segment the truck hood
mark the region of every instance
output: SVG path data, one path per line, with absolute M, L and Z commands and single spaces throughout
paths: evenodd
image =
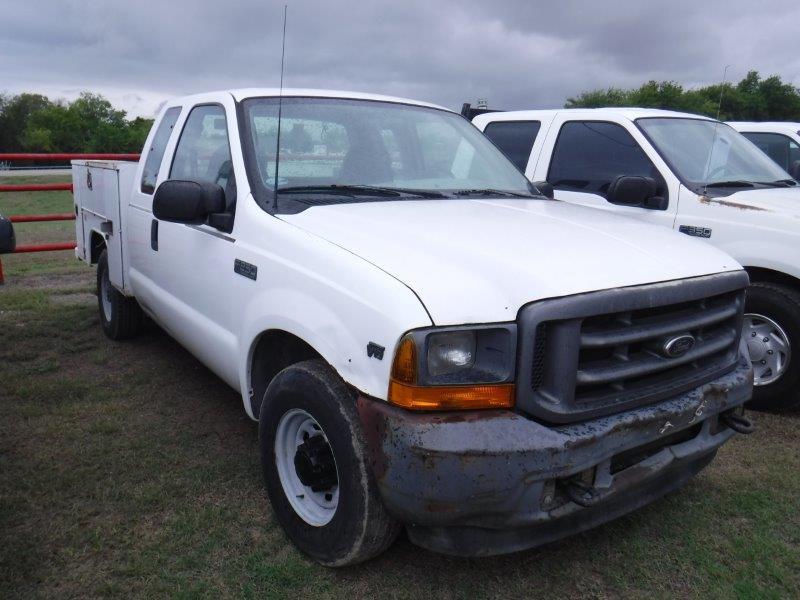
M 742 268 L 730 256 L 704 243 L 660 226 L 647 224 L 594 209 L 541 199 L 459 200 L 390 201 L 317 206 L 294 215 L 278 215 L 281 219 L 341 247 L 366 260 L 407 285 L 418 295 L 436 325 L 513 321 L 520 307 L 531 301 L 591 291 L 699 276 Z
M 784 216 L 800 217 L 800 186 L 792 188 L 782 188 L 750 189 L 737 192 L 728 196 L 720 197 L 713 197 L 701 196 L 701 202 L 726 207 L 763 212 L 769 212 Z

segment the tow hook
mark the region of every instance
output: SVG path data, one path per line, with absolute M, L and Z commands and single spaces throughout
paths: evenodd
M 578 481 L 573 480 L 566 483 L 563 489 L 566 496 L 573 502 L 583 507 L 589 507 L 594 506 L 603 500 L 603 496 L 594 489 L 587 486 Z
M 755 426 L 751 420 L 742 414 L 736 414 L 733 412 L 728 412 L 720 415 L 719 419 L 730 428 L 740 434 L 751 434 L 755 430 Z

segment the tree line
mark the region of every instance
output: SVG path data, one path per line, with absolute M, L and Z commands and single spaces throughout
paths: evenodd
M 697 88 L 687 89 L 675 81 L 650 81 L 635 89 L 608 88 L 586 91 L 575 97 L 568 98 L 564 108 L 592 108 L 624 106 L 668 109 L 716 117 L 719 109 L 719 117 L 723 120 L 752 121 L 800 121 L 800 89 L 783 81 L 778 74 L 762 79 L 757 71 L 751 71 L 738 83 L 715 84 Z
M 53 100 L 39 94 L 0 95 L 0 152 L 61 152 L 92 153 L 140 152 L 152 123 L 151 119 L 138 118 L 128 119 L 125 111 L 116 109 L 101 95 L 84 91 L 75 101 Z M 753 120 L 800 121 L 800 89 L 784 81 L 777 74 L 763 79 L 757 71 L 751 71 L 738 83 L 716 84 L 688 89 L 674 81 L 650 81 L 637 88 L 627 89 L 615 87 L 585 91 L 577 96 L 568 98 L 565 108 L 631 106 L 670 109 L 716 117 L 718 112 L 721 120 Z
M 41 94 L 25 93 L 17 95 L 0 95 L 0 153 L 13 152 L 35 152 L 50 153 L 57 152 L 80 153 L 140 153 L 146 137 L 152 124 L 152 120 L 138 117 L 131 120 L 126 117 L 125 111 L 115 109 L 109 101 L 99 94 L 84 92 L 75 101 L 51 100 Z

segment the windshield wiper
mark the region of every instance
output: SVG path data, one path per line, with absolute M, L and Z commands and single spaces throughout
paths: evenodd
M 327 194 L 352 196 L 361 195 L 388 196 L 399 196 L 399 193 L 390 193 L 383 189 L 379 188 L 367 188 L 363 186 L 340 185 L 335 184 L 331 185 L 317 185 L 295 186 L 282 187 L 277 189 L 278 193 L 296 194 L 311 193 Z
M 793 179 L 781 179 L 768 182 L 763 182 L 759 181 L 754 183 L 760 185 L 776 187 L 792 187 L 797 185 L 797 182 Z
M 410 196 L 422 198 L 443 198 L 447 197 L 438 192 L 423 190 L 361 185 L 350 185 L 332 184 L 330 185 L 318 185 L 294 186 L 278 188 L 278 193 L 298 194 L 307 193 L 331 194 L 335 195 L 362 196 L 393 197 Z
M 708 188 L 741 187 L 754 187 L 755 185 L 753 182 L 744 180 L 732 180 L 728 181 L 723 181 L 707 183 L 702 187 Z
M 528 198 L 533 198 L 533 195 L 503 190 L 491 189 L 468 189 L 466 190 L 460 190 L 453 192 L 453 195 L 458 196 L 504 196 Z

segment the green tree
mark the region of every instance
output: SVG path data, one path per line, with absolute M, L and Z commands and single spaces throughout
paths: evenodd
M 24 131 L 31 116 L 45 109 L 51 105 L 51 101 L 42 95 L 25 93 L 15 96 L 2 96 L 0 103 L 0 152 L 11 152 L 18 151 L 23 149 L 21 142 Z
M 800 121 L 800 90 L 790 84 L 783 82 L 777 74 L 762 80 L 757 71 L 751 71 L 737 84 L 715 84 L 687 90 L 677 82 L 671 81 L 659 82 L 652 80 L 635 89 L 612 88 L 585 91 L 575 97 L 567 98 L 565 108 L 624 106 L 670 109 L 716 117 L 718 113 L 722 120 L 761 120 Z
M 58 101 L 54 102 L 43 96 L 35 94 L 22 94 L 15 96 L 0 96 L 0 152 L 28 151 L 33 152 L 110 152 L 141 152 L 146 137 L 152 124 L 152 120 L 140 118 L 128 120 L 124 111 L 116 109 L 101 95 L 85 92 L 72 102 Z

